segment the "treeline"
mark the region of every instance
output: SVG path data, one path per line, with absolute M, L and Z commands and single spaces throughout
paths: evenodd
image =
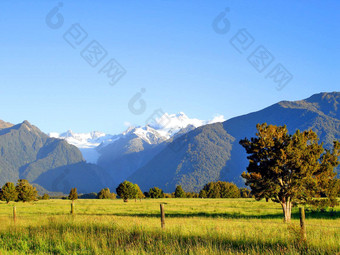
M 215 182 L 211 182 L 205 185 L 202 190 L 198 193 L 192 192 L 188 192 L 184 191 L 182 187 L 178 185 L 173 193 L 166 193 L 161 189 L 157 187 L 150 188 L 148 192 L 143 193 L 137 184 L 134 184 L 128 181 L 123 181 L 116 189 L 117 195 L 115 193 L 111 193 L 108 188 L 102 189 L 98 194 L 94 193 L 85 194 L 80 196 L 79 198 L 90 199 L 98 198 L 99 199 L 115 199 L 117 196 L 123 199 L 125 202 L 131 199 L 136 199 L 151 198 L 155 199 L 160 198 L 248 198 L 253 197 L 249 189 L 245 188 L 238 188 L 235 184 L 227 182 L 219 181 Z
M 151 198 L 242 198 L 246 198 L 253 197 L 249 189 L 243 188 L 239 189 L 235 184 L 221 181 L 211 182 L 205 185 L 202 190 L 198 193 L 192 192 L 185 192 L 182 187 L 178 185 L 173 193 L 165 193 L 157 187 L 152 188 L 147 192 L 144 193 L 145 196 Z
M 155 199 L 160 198 L 242 198 L 248 198 L 252 197 L 250 190 L 243 188 L 239 189 L 235 184 L 221 181 L 211 182 L 205 185 L 199 193 L 184 191 L 180 185 L 176 187 L 175 191 L 172 193 L 164 193 L 162 189 L 154 187 L 143 193 L 138 185 L 124 180 L 116 189 L 116 193 L 111 192 L 109 188 L 104 188 L 97 193 L 91 193 L 78 195 L 76 188 L 72 188 L 68 197 L 61 197 L 64 199 L 76 200 L 77 199 L 116 199 L 117 197 L 121 198 L 126 202 L 130 199 L 138 199 L 151 198 Z M 45 194 L 42 196 L 38 196 L 36 188 L 31 185 L 27 180 L 21 179 L 16 185 L 10 182 L 6 183 L 0 190 L 0 200 L 8 202 L 13 201 L 22 201 L 24 202 L 50 199 L 49 195 Z
M 130 199 L 137 199 L 150 198 L 154 199 L 161 198 L 249 198 L 253 197 L 249 189 L 245 188 L 238 188 L 235 184 L 227 182 L 219 181 L 215 182 L 211 182 L 205 185 L 202 190 L 198 193 L 192 192 L 188 192 L 184 191 L 182 187 L 178 185 L 173 193 L 166 193 L 161 189 L 157 187 L 150 188 L 148 192 L 143 193 L 137 184 L 134 184 L 128 181 L 123 181 L 116 189 L 117 194 L 111 193 L 109 188 L 102 189 L 99 193 L 92 193 L 86 194 L 79 196 L 79 198 L 88 199 L 114 199 L 118 197 L 122 198 L 126 202 Z

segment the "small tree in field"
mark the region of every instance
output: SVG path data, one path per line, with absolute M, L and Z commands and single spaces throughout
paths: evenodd
M 17 184 L 16 189 L 16 190 L 18 194 L 18 200 L 21 201 L 26 202 L 33 201 L 37 199 L 37 192 L 36 188 L 31 185 L 28 181 L 24 179 L 20 179 Z
M 149 191 L 149 194 L 150 198 L 162 198 L 164 197 L 164 193 L 163 193 L 162 189 L 161 189 L 157 187 L 153 187 L 155 188 L 151 188 Z
M 78 197 L 77 188 L 72 188 L 69 194 L 68 199 L 71 200 L 72 200 L 71 209 L 71 214 L 73 215 L 75 211 L 74 205 L 74 201 L 78 199 Z
M 100 199 L 114 199 L 116 198 L 116 194 L 112 193 L 111 193 L 109 188 L 105 188 L 103 189 L 98 193 L 97 198 Z
M 335 141 L 332 151 L 324 149 L 322 144 L 318 144 L 318 137 L 312 130 L 301 132 L 298 129 L 295 134 L 289 135 L 286 126 L 276 126 L 264 124 L 258 124 L 255 138 L 241 140 L 240 143 L 247 151 L 249 163 L 248 170 L 241 175 L 246 181 L 246 185 L 250 186 L 252 194 L 258 199 L 266 198 L 270 199 L 274 202 L 281 204 L 283 210 L 285 222 L 289 222 L 291 218 L 291 209 L 294 204 L 315 204 L 319 202 L 325 203 L 325 200 L 320 200 L 316 199 L 322 192 L 328 196 L 328 205 L 334 206 L 336 202 L 334 195 L 332 184 L 335 176 L 334 169 L 339 163 L 338 158 L 340 154 L 340 143 Z
M 174 192 L 175 198 L 182 198 L 186 197 L 186 193 L 185 192 L 181 186 L 182 185 L 178 185 L 175 190 L 175 194 Z
M 15 183 L 8 182 L 2 187 L 1 194 L 1 199 L 4 200 L 8 203 L 11 201 L 16 201 L 18 198 L 18 193 L 14 184 Z
M 125 181 L 120 184 L 119 185 L 116 189 L 117 195 L 123 199 L 125 201 L 123 202 L 128 202 L 128 199 L 136 199 L 137 194 L 138 190 L 136 188 L 135 184 L 132 183 L 128 181 Z
M 68 199 L 71 200 L 72 200 L 72 202 L 75 202 L 73 201 L 79 199 L 78 198 L 77 188 L 72 188 L 69 194 Z

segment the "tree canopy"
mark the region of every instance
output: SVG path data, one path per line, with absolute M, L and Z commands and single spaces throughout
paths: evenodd
M 2 187 L 0 197 L 1 195 L 1 200 L 5 200 L 8 204 L 11 201 L 16 201 L 18 198 L 18 193 L 14 184 L 15 183 L 9 182 L 8 182 Z
M 112 193 L 111 192 L 109 188 L 105 188 L 101 190 L 100 191 L 97 196 L 98 199 L 114 199 L 116 198 L 116 194 Z
M 128 181 L 125 181 L 120 184 L 119 185 L 116 189 L 117 195 L 123 199 L 126 203 L 128 200 L 129 199 L 136 199 L 137 193 L 138 195 L 138 190 L 135 184 L 132 183 Z
M 174 198 L 182 198 L 186 197 L 186 194 L 181 185 L 178 185 L 175 190 L 174 196 L 176 197 Z
M 164 193 L 163 190 L 157 187 L 154 187 L 150 189 L 149 192 L 149 197 L 152 198 L 162 198 L 164 197 Z
M 247 172 L 243 172 L 242 176 L 246 181 L 246 185 L 250 186 L 252 193 L 256 199 L 269 198 L 273 201 L 281 204 L 284 214 L 285 222 L 290 221 L 292 205 L 301 204 L 315 204 L 321 201 L 315 198 L 320 197 L 322 193 L 327 196 L 331 206 L 336 202 L 333 189 L 331 185 L 336 175 L 334 170 L 339 164 L 338 158 L 340 154 L 340 143 L 336 140 L 332 150 L 324 149 L 323 144 L 319 144 L 317 134 L 311 130 L 301 132 L 298 130 L 292 135 L 289 134 L 286 126 L 279 126 L 269 125 L 265 124 L 258 124 L 256 136 L 249 140 L 246 138 L 239 142 L 246 150 L 248 155 L 249 164 L 247 168 Z
M 213 198 L 236 198 L 240 197 L 240 191 L 237 186 L 233 183 L 226 182 L 220 181 L 216 181 L 218 182 L 211 182 L 205 185 L 201 191 L 200 193 L 200 197 Z
M 21 201 L 26 202 L 33 201 L 37 199 L 37 192 L 36 188 L 31 185 L 28 181 L 24 179 L 19 179 L 18 182 L 16 186 L 16 190 L 18 195 L 18 200 Z
M 72 188 L 69 194 L 68 199 L 73 201 L 78 199 L 78 197 L 77 188 Z

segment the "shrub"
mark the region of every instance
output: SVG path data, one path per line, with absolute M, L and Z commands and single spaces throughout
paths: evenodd
M 79 199 L 97 199 L 98 195 L 97 193 L 93 192 L 84 194 L 78 196 Z
M 49 195 L 45 193 L 41 198 L 43 200 L 49 200 L 50 199 Z
M 164 198 L 172 198 L 175 196 L 171 195 L 173 194 L 167 193 L 162 194 L 164 195 Z

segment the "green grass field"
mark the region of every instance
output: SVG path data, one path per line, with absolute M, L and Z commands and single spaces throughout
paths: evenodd
M 40 201 L 32 203 L 14 203 L 6 204 L 0 201 L 0 254 L 340 254 L 340 207 L 336 207 L 336 212 L 315 213 L 307 212 L 307 244 L 299 239 L 299 217 L 297 207 L 293 211 L 293 220 L 291 224 L 284 224 L 282 220 L 282 212 L 280 206 L 271 202 L 258 202 L 252 199 L 147 199 L 140 201 L 130 201 L 126 204 L 121 200 L 79 200 L 75 202 L 76 216 L 69 215 L 71 202 L 67 200 L 58 200 Z M 166 222 L 164 231 L 160 226 L 160 213 L 159 204 L 165 202 Z M 16 206 L 17 220 L 14 225 L 12 214 L 14 204 Z

